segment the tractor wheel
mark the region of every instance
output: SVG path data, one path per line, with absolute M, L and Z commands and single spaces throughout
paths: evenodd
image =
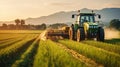
M 70 28 L 69 31 L 69 38 L 70 40 L 74 40 L 74 32 L 73 28 Z
M 104 29 L 103 28 L 99 28 L 98 31 L 97 37 L 97 41 L 101 41 L 104 42 Z
M 85 35 L 84 30 L 85 29 L 81 28 L 77 30 L 77 41 L 80 42 L 81 40 L 85 40 Z

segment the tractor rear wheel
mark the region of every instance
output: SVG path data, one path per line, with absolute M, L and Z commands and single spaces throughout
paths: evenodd
M 69 38 L 70 40 L 74 40 L 74 32 L 73 28 L 70 28 L 69 31 Z
M 103 28 L 99 28 L 98 31 L 97 37 L 97 41 L 101 41 L 104 42 L 104 29 Z
M 84 30 L 85 29 L 81 28 L 77 30 L 77 41 L 80 42 L 81 40 L 85 40 L 85 35 Z

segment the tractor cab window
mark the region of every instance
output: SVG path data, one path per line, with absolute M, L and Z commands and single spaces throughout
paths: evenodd
M 90 15 L 84 15 L 80 17 L 80 21 L 81 23 L 88 22 L 96 22 L 94 20 L 94 16 Z

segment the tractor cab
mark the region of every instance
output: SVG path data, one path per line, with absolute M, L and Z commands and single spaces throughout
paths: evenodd
M 86 22 L 91 23 L 95 23 L 95 16 L 94 18 L 95 14 L 91 14 L 81 13 L 79 18 L 80 18 L 79 24 L 81 25 L 79 26 L 83 26 L 83 23 Z
M 101 15 L 93 13 L 79 13 L 81 14 L 73 14 L 72 17 L 73 19 L 75 16 L 76 15 L 77 17 L 76 21 L 77 20 L 75 23 L 76 24 L 80 25 L 78 26 L 83 26 L 83 23 L 86 22 L 90 24 L 91 23 L 95 24 L 96 20 L 95 22 L 95 17 L 98 15 L 99 20 L 101 17 Z

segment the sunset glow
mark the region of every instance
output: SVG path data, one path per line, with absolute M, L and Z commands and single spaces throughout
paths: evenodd
M 56 12 L 63 11 L 69 11 L 76 10 L 84 8 L 95 9 L 110 8 L 114 7 L 116 8 L 120 8 L 120 0 L 0 0 L 0 21 L 13 20 L 17 18 L 23 18 L 23 19 L 31 17 L 33 18 L 36 17 L 45 16 Z

